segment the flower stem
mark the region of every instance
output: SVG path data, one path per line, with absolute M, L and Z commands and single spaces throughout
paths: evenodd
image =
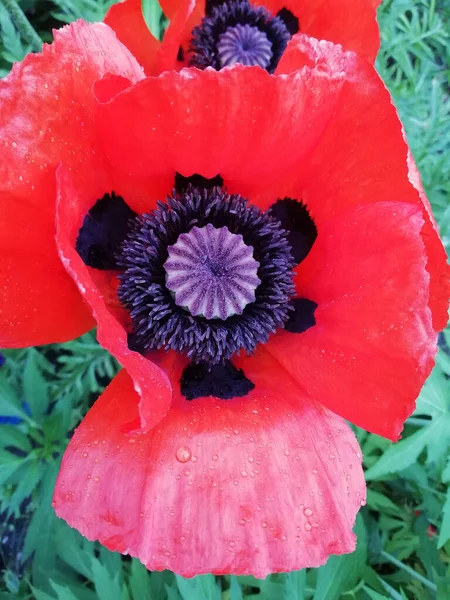
M 406 565 L 390 554 L 384 551 L 381 552 L 382 557 L 396 566 L 401 569 L 408 573 L 415 579 L 420 582 L 426 587 L 432 591 L 436 593 L 437 591 L 437 586 L 433 583 L 415 571 L 410 567 Z
M 22 10 L 16 0 L 0 0 L 7 10 L 16 28 L 24 40 L 31 45 L 32 50 L 36 52 L 41 52 L 43 42 L 30 23 Z

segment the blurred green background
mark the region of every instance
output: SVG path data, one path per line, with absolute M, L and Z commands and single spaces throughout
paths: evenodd
M 209 575 L 187 580 L 168 572 L 150 574 L 139 562 L 111 552 L 86 540 L 54 516 L 50 503 L 59 461 L 74 428 L 118 369 L 118 364 L 96 342 L 92 332 L 68 344 L 2 352 L 5 360 L 0 372 L 0 600 L 18 598 L 44 600 L 242 600 L 336 600 L 429 599 L 450 600 L 450 329 L 441 335 L 437 364 L 420 397 L 416 412 L 406 423 L 403 439 L 396 445 L 361 430 L 355 430 L 363 449 L 369 498 L 357 521 L 358 546 L 355 554 L 331 558 L 323 568 L 270 576 L 263 581 L 248 577 L 216 577 Z M 385 0 L 378 12 L 383 44 L 376 66 L 390 90 L 401 117 L 447 249 L 450 245 L 450 0 Z M 44 41 L 51 41 L 51 29 L 76 19 L 101 20 L 112 2 L 105 0 L 25 0 L 20 3 L 32 25 Z M 14 61 L 20 61 L 31 48 L 20 37 L 0 0 L 0 76 L 6 75 Z M 161 36 L 166 23 L 156 0 L 142 0 L 147 22 L 154 35 Z

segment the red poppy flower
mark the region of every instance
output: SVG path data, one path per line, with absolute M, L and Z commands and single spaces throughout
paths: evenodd
M 0 85 L 0 101 L 5 120 L 1 130 L 2 280 L 8 282 L 0 298 L 2 346 L 13 346 L 61 341 L 98 325 L 98 339 L 124 367 L 82 422 L 64 456 L 54 496 L 55 512 L 89 539 L 98 539 L 110 549 L 137 556 L 150 569 L 169 569 L 187 576 L 207 572 L 264 574 L 323 564 L 330 554 L 353 551 L 355 542 L 351 527 L 365 496 L 360 451 L 344 417 L 373 432 L 396 439 L 433 364 L 437 332 L 445 325 L 448 293 L 445 255 L 413 165 L 408 171 L 408 152 L 390 96 L 370 64 L 335 45 L 298 35 L 283 54 L 274 76 L 258 67 L 173 71 L 145 80 L 137 63 L 105 25 L 76 23 L 56 33 L 54 44 L 27 58 Z
M 165 70 L 179 69 L 185 66 L 212 66 L 219 68 L 233 61 L 256 65 L 261 63 L 247 52 L 242 54 L 242 45 L 261 48 L 261 43 L 274 51 L 271 68 L 272 72 L 290 39 L 299 32 L 317 38 L 341 44 L 345 50 L 352 50 L 373 62 L 378 51 L 380 41 L 376 10 L 382 0 L 161 0 L 160 4 L 170 23 L 161 43 L 151 35 L 143 17 L 141 0 L 124 0 L 111 7 L 104 21 L 115 30 L 119 39 L 127 46 L 145 69 L 146 75 L 155 75 Z M 234 51 L 229 54 L 230 46 L 241 50 L 237 55 Z M 219 42 L 224 32 L 226 36 Z

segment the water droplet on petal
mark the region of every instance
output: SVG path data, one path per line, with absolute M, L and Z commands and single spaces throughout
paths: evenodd
M 186 446 L 180 446 L 176 452 L 176 458 L 180 463 L 184 463 L 188 462 L 191 458 L 192 454 L 191 455 L 191 450 Z
M 94 482 L 99 483 L 100 481 L 100 477 L 96 476 L 94 478 Z
M 310 523 L 308 521 L 304 526 L 306 531 L 311 531 L 312 527 Z
M 304 512 L 305 516 L 311 516 L 313 513 L 312 509 L 308 507 L 306 507 L 303 512 Z

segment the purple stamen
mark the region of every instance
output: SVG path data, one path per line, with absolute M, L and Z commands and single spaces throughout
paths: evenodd
M 257 275 L 259 264 L 253 257 L 253 248 L 244 243 L 242 235 L 231 233 L 227 227 L 215 228 L 211 223 L 202 228 L 194 227 L 187 233 L 181 234 L 175 244 L 168 247 L 169 258 L 164 265 L 166 273 L 166 287 L 174 294 L 175 302 L 194 316 L 203 316 L 207 319 L 218 319 L 225 320 L 233 315 L 242 313 L 247 304 L 255 301 L 255 290 L 261 282 Z

